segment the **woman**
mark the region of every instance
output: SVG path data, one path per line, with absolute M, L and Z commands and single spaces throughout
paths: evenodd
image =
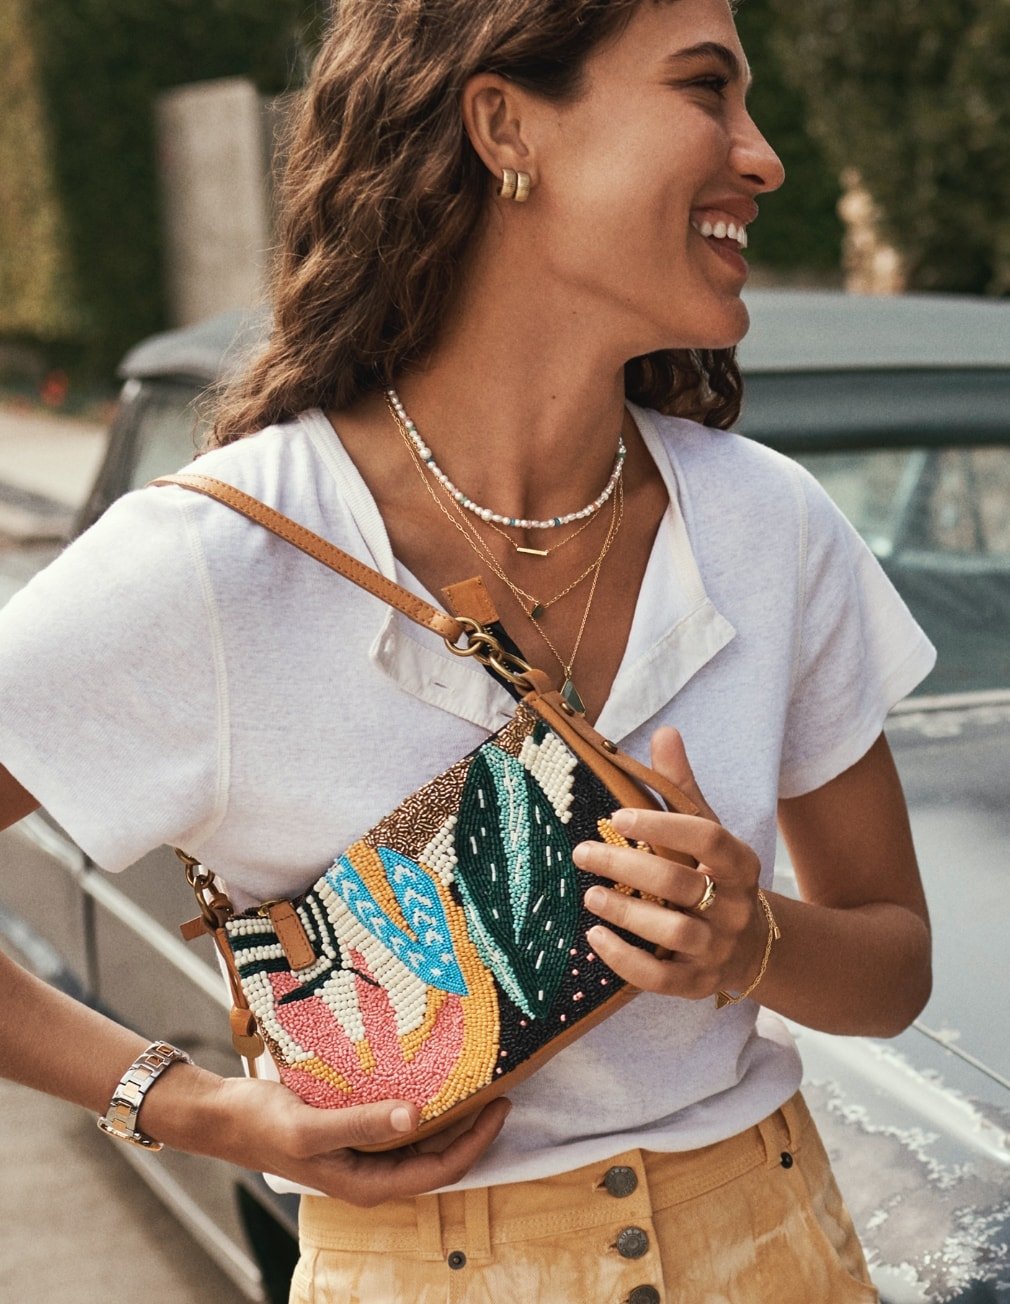
M 862 545 L 811 479 L 791 463 L 725 432 L 740 408 L 733 348 L 746 331 L 741 253 L 760 196 L 782 184 L 782 167 L 745 110 L 746 66 L 726 0 L 521 0 L 486 6 L 468 0 L 345 0 L 319 59 L 291 149 L 272 342 L 224 401 L 202 470 L 264 499 L 423 594 L 479 573 L 508 633 L 611 736 L 690 792 L 703 814 L 628 813 L 622 832 L 696 857 L 698 871 L 628 848 L 581 845 L 575 862 L 669 902 L 667 906 L 593 888 L 592 951 L 644 993 L 513 1092 L 461 1133 L 379 1156 L 347 1149 L 408 1132 L 417 1112 L 404 1103 L 314 1112 L 277 1084 L 221 1079 L 181 1062 L 159 1077 L 143 1103 L 142 1130 L 168 1144 L 265 1169 L 308 1196 L 292 1300 L 841 1301 L 877 1298 L 801 1098 L 798 1061 L 776 1013 L 826 1031 L 888 1036 L 907 1026 L 929 995 L 929 928 L 903 801 L 881 726 L 888 709 L 930 669 L 932 650 Z M 0 621 L 2 826 L 43 802 L 98 862 L 119 869 L 162 841 L 183 845 L 225 876 L 238 905 L 296 892 L 402 797 L 478 743 L 511 709 L 503 687 L 412 631 L 302 556 L 215 504 L 172 487 L 127 496 L 8 608 Z M 2 1071 L 100 1111 L 142 1041 L 6 968 Z M 772 873 L 776 810 L 804 899 L 757 893 Z M 620 940 L 617 925 L 675 953 L 662 962 Z

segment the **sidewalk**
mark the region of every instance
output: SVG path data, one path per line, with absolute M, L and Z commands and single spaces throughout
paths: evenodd
M 65 534 L 92 484 L 105 450 L 107 434 L 105 427 L 71 418 L 0 408 L 0 532 L 15 540 L 36 536 L 59 537 Z
M 99 466 L 106 442 L 105 427 L 69 418 L 21 412 L 0 408 L 0 483 L 45 496 L 71 507 L 80 506 Z

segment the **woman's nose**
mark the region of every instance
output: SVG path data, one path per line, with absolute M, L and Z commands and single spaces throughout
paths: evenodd
M 758 187 L 761 192 L 769 192 L 777 190 L 784 183 L 785 173 L 781 160 L 748 114 L 739 137 L 734 145 L 732 161 L 737 171 Z

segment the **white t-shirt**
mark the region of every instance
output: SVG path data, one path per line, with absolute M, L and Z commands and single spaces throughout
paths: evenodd
M 412 791 L 476 746 L 511 714 L 513 700 L 480 667 L 451 655 L 439 640 L 301 553 L 215 502 L 177 487 L 129 493 L 0 612 L 0 760 L 101 866 L 119 871 L 161 843 L 185 846 L 224 878 L 238 907 L 302 891 L 351 843 Z M 727 827 L 757 851 L 767 885 L 774 860 L 776 800 L 816 789 L 862 757 L 880 732 L 887 711 L 931 669 L 935 653 L 865 546 L 811 476 L 789 460 L 741 437 L 631 408 L 671 498 L 648 563 L 624 656 L 597 727 L 645 762 L 653 729 L 667 722 L 680 728 L 700 787 Z M 461 1186 L 534 1178 L 595 1162 L 632 1147 L 677 1150 L 706 1145 L 747 1128 L 779 1106 L 800 1083 L 798 1058 L 782 1022 L 750 1001 L 717 1012 L 714 1004 L 642 994 L 511 1093 L 515 1108 L 503 1133 Z M 425 592 L 395 560 L 375 501 L 324 415 L 312 412 L 199 458 L 198 469 L 259 497 L 416 592 Z

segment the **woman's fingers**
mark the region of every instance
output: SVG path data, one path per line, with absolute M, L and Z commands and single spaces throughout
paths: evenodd
M 314 1109 L 299 1114 L 298 1125 L 294 1147 L 301 1157 L 311 1158 L 339 1150 L 386 1144 L 399 1140 L 403 1141 L 418 1126 L 419 1112 L 416 1106 L 407 1102 L 386 1101 L 336 1110 Z
M 328 1193 L 356 1204 L 370 1206 L 391 1199 L 411 1197 L 459 1181 L 497 1137 L 511 1108 L 510 1101 L 501 1098 L 487 1106 L 477 1115 L 469 1129 L 457 1137 L 442 1151 L 419 1153 L 401 1150 L 378 1154 L 347 1152 L 331 1160 L 321 1159 L 319 1165 L 323 1181 L 315 1183 Z
M 630 944 L 602 925 L 596 925 L 588 931 L 587 938 L 598 957 L 620 977 L 639 990 L 691 999 L 700 999 L 713 994 L 719 987 L 718 969 L 676 955 L 666 960 L 661 960 L 648 951 Z
M 672 848 L 690 855 L 699 863 L 700 870 L 722 884 L 748 886 L 756 884 L 759 872 L 759 862 L 752 849 L 711 819 L 662 811 L 627 808 L 615 812 L 611 818 L 612 825 L 622 836 L 629 839 Z M 608 851 L 621 852 L 626 849 L 607 847 Z M 579 845 L 598 846 L 603 844 L 588 843 Z
M 573 851 L 573 861 L 579 868 L 659 897 L 683 909 L 692 909 L 704 894 L 706 874 L 726 889 L 739 888 L 751 892 L 758 880 L 760 865 L 753 850 L 720 826 L 704 818 L 656 811 L 622 810 L 611 816 L 612 827 L 629 840 L 670 847 L 686 852 L 696 859 L 699 867 L 692 868 L 633 846 L 624 847 L 593 841 L 579 843 Z
M 573 862 L 581 869 L 658 898 L 681 909 L 692 909 L 702 897 L 706 887 L 705 872 L 634 847 L 622 847 L 587 841 L 578 845 L 573 852 Z
M 698 806 L 703 816 L 718 823 L 718 817 L 706 800 L 694 776 L 681 735 L 678 730 L 665 725 L 654 732 L 651 739 L 651 757 L 652 767 L 671 781 Z
M 426 1151 L 405 1144 L 420 1120 L 417 1106 L 406 1102 L 387 1101 L 338 1109 L 313 1108 L 280 1083 L 246 1078 L 217 1079 L 210 1097 L 199 1105 L 198 1113 L 209 1129 L 205 1139 L 191 1149 L 223 1158 L 240 1166 L 273 1173 L 356 1205 L 370 1206 L 387 1199 L 416 1195 L 459 1181 L 496 1138 L 510 1109 L 510 1102 L 500 1098 L 469 1118 L 470 1126 L 437 1149 Z M 370 1154 L 356 1148 L 400 1141 L 401 1148 Z
M 585 893 L 586 906 L 600 919 L 639 938 L 656 946 L 688 956 L 700 955 L 706 950 L 710 929 L 701 919 L 657 903 L 594 886 Z

